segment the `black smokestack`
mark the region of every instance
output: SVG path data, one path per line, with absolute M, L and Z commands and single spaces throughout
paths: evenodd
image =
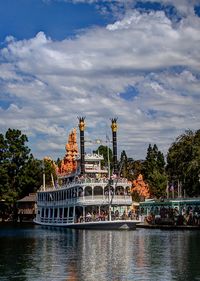
M 113 118 L 112 120 L 111 118 L 112 125 L 111 123 L 112 134 L 113 150 L 113 159 L 114 171 L 113 169 L 114 174 L 118 174 L 117 161 L 117 118 Z
M 78 117 L 79 122 L 80 136 L 80 148 L 81 160 L 80 164 L 81 168 L 81 174 L 82 176 L 85 172 L 85 149 L 84 142 L 85 142 L 84 138 L 85 122 L 85 117 Z

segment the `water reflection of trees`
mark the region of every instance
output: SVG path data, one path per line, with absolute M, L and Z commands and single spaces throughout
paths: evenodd
M 197 280 L 200 278 L 199 257 L 200 244 L 199 233 L 195 231 L 168 231 L 139 229 L 135 231 L 101 231 L 60 229 L 56 228 L 46 229 L 37 227 L 35 228 L 23 229 L 10 237 L 7 232 L 6 238 L 0 231 L 0 272 L 1 280 L 34 281 L 58 281 L 93 281 L 97 279 L 101 281 L 114 280 L 118 281 L 157 280 L 163 280 L 167 281 L 176 280 L 180 281 L 185 280 Z

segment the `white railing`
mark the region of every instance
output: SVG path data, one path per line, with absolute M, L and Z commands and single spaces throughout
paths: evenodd
M 132 204 L 132 200 L 131 196 L 127 195 L 114 195 L 113 198 L 111 194 L 110 197 L 107 195 L 92 195 L 90 196 L 85 196 L 68 199 L 64 200 L 56 201 L 38 201 L 37 203 L 38 207 L 47 206 L 51 207 L 56 206 L 60 206 L 60 207 L 68 205 L 81 204 L 109 204 L 109 202 L 112 202 L 112 204 Z
M 60 224 L 69 223 L 73 223 L 74 221 L 73 217 L 69 217 L 68 219 L 66 218 L 40 218 L 40 222 L 45 223 L 46 223 L 53 224 L 51 223 Z
M 92 185 L 97 184 L 95 185 L 101 184 L 108 185 L 110 179 L 106 178 L 97 179 L 89 178 L 80 179 L 82 178 L 78 179 L 66 184 L 67 185 L 57 186 L 56 188 L 50 187 L 48 187 L 44 190 L 47 191 L 51 191 L 60 189 L 64 189 L 74 187 L 72 186 Z M 121 184 L 122 186 L 125 185 L 130 185 L 130 183 L 127 179 L 123 178 L 119 178 L 117 179 L 113 179 L 111 185 L 115 187 L 116 183 L 117 185 Z
M 85 217 L 81 217 L 76 220 L 76 221 L 72 218 L 74 217 L 64 218 L 37 218 L 37 222 L 39 222 L 47 224 L 55 224 L 59 225 L 66 224 L 79 223 L 92 222 L 105 221 L 109 221 L 109 220 L 108 216 L 94 216 L 89 218 L 86 216 Z M 137 217 L 133 218 L 123 214 L 116 217 L 117 216 L 113 215 L 111 217 L 111 221 L 125 220 L 134 221 L 138 221 L 139 223 L 139 217 Z

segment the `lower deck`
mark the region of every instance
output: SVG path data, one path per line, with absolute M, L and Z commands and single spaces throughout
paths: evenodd
M 35 220 L 34 222 L 37 224 L 47 227 L 61 227 L 77 229 L 89 229 L 108 230 L 132 230 L 136 229 L 136 226 L 138 222 L 137 220 L 126 220 L 102 221 L 96 221 L 72 223 L 67 223 L 61 222 L 63 223 L 55 222 L 57 223 L 49 222 L 39 222 Z
M 75 206 L 56 207 L 44 206 L 38 208 L 36 217 L 36 221 L 40 223 L 51 224 L 65 224 L 74 223 L 97 222 L 117 221 L 121 220 L 137 220 L 138 218 L 134 211 L 130 209 L 130 206 L 122 205 L 107 206 L 109 205 L 102 206 L 100 205 L 79 206 L 73 205 Z

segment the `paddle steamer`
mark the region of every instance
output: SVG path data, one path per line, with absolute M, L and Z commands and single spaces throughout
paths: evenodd
M 95 153 L 85 154 L 85 141 L 84 137 L 85 123 L 85 118 L 79 117 L 80 141 L 80 157 L 75 158 L 78 163 L 76 172 L 67 175 L 63 175 L 58 179 L 63 183 L 50 189 L 43 187 L 37 193 L 37 213 L 34 222 L 41 225 L 85 229 L 135 229 L 138 222 L 132 215 L 131 209 L 132 199 L 130 192 L 131 188 L 131 184 L 127 179 L 120 177 L 120 171 L 118 171 L 117 158 L 117 119 L 112 119 L 112 124 L 113 162 L 113 176 L 110 175 L 110 169 L 105 169 L 101 164 L 104 156 Z

